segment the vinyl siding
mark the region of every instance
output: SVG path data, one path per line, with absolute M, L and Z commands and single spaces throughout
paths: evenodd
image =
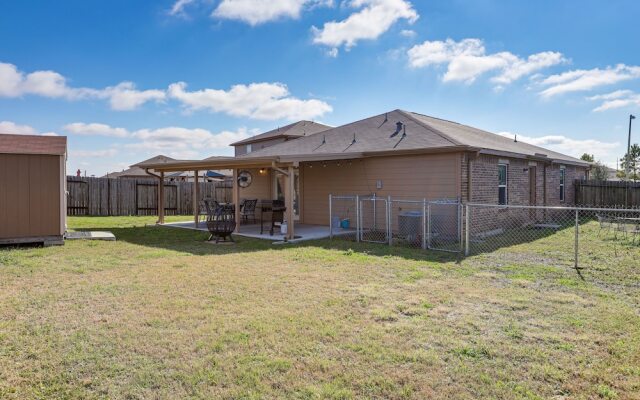
M 384 157 L 353 160 L 310 163 L 301 164 L 302 172 L 302 223 L 326 225 L 329 220 L 328 195 L 364 195 L 391 196 L 395 199 L 426 199 L 458 198 L 460 194 L 460 176 L 461 155 L 457 153 Z M 382 183 L 382 189 L 376 189 L 376 184 L 379 179 Z

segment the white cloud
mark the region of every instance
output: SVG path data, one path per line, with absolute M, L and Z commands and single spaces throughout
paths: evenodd
M 615 165 L 616 158 L 621 150 L 619 142 L 605 142 L 594 139 L 576 139 L 561 135 L 528 136 L 517 134 L 517 140 L 519 141 L 542 147 L 578 158 L 585 153 L 594 154 L 596 160 L 600 160 L 610 165 Z M 510 138 L 514 138 L 514 134 L 510 132 L 500 132 L 499 135 Z
M 143 129 L 133 132 L 131 135 L 141 141 L 126 145 L 126 147 L 139 151 L 145 151 L 151 153 L 161 153 L 179 159 L 196 159 L 211 155 L 210 151 L 227 149 L 231 143 L 247 138 L 256 133 L 256 132 L 241 128 L 236 131 L 224 131 L 217 133 L 213 133 L 205 129 L 191 129 L 179 127 L 167 127 L 156 129 Z
M 99 97 L 103 97 L 109 99 L 109 102 L 112 109 L 121 111 L 128 110 L 133 110 L 150 101 L 154 101 L 158 102 L 164 100 L 166 96 L 165 92 L 161 90 L 147 90 L 139 91 L 135 89 L 135 84 L 131 82 L 124 82 L 112 87 L 108 87 L 101 91 Z
M 339 54 L 339 52 L 338 48 L 333 48 L 328 50 L 327 49 L 326 55 L 329 57 L 333 58 L 337 58 Z
M 545 52 L 537 53 L 523 59 L 509 52 L 503 52 L 487 54 L 484 44 L 481 39 L 469 38 L 457 42 L 451 39 L 443 41 L 426 41 L 409 49 L 407 53 L 409 60 L 409 65 L 414 68 L 421 68 L 436 65 L 447 64 L 447 70 L 442 79 L 446 82 L 453 81 L 461 81 L 472 84 L 479 76 L 491 71 L 500 72 L 492 78 L 493 82 L 500 85 L 508 84 L 524 76 L 545 68 L 562 63 L 567 61 L 562 54 L 557 52 Z
M 607 94 L 592 96 L 587 98 L 588 100 L 597 101 L 602 101 L 602 103 L 592 111 L 598 112 L 631 106 L 640 106 L 640 94 L 634 92 L 630 90 L 618 90 Z
M 41 133 L 34 128 L 28 125 L 23 125 L 17 124 L 11 121 L 0 121 L 0 133 L 8 134 L 29 135 L 55 136 L 58 136 L 58 134 L 54 132 L 47 132 Z
M 132 110 L 149 101 L 160 101 L 164 99 L 165 95 L 164 91 L 156 90 L 137 91 L 133 82 L 123 82 L 117 85 L 102 89 L 84 88 L 86 87 L 75 88 L 68 85 L 65 77 L 55 71 L 36 71 L 28 74 L 18 70 L 14 64 L 0 63 L 0 97 L 7 97 L 12 98 L 33 95 L 52 98 L 61 98 L 69 100 L 77 100 L 90 98 L 107 99 L 114 110 Z
M 129 136 L 129 132 L 123 128 L 112 127 L 108 125 L 99 123 L 87 123 L 78 122 L 74 123 L 71 123 L 64 126 L 63 129 L 68 132 L 73 134 L 91 136 L 96 135 L 114 137 L 119 137 L 121 138 Z
M 213 17 L 245 21 L 251 25 L 255 25 L 282 18 L 291 18 L 295 19 L 299 18 L 301 10 L 306 0 L 274 0 L 270 1 L 256 0 L 223 0 L 214 11 L 212 15 Z
M 167 91 L 158 89 L 138 90 L 133 82 L 124 82 L 101 89 L 68 87 L 65 77 L 53 71 L 38 71 L 28 74 L 21 72 L 12 64 L 0 63 L 0 97 L 19 97 L 25 95 L 35 95 L 72 100 L 89 98 L 96 99 L 107 99 L 112 110 L 134 110 L 148 102 L 164 102 L 168 97 L 178 101 L 191 110 L 206 109 L 235 116 L 266 120 L 289 119 L 313 119 L 332 111 L 332 107 L 326 102 L 314 99 L 304 100 L 291 96 L 286 85 L 281 83 L 254 83 L 247 85 L 234 85 L 229 91 L 206 88 L 202 90 L 190 92 L 186 91 L 186 82 L 172 83 Z
M 214 112 L 223 112 L 235 116 L 266 120 L 286 119 L 290 120 L 307 119 L 313 119 L 332 111 L 332 107 L 324 101 L 314 99 L 302 100 L 290 96 L 287 86 L 281 83 L 254 83 L 247 85 L 233 85 L 230 90 L 204 89 L 190 92 L 186 90 L 187 85 L 183 81 L 169 86 L 168 93 L 170 97 L 183 103 L 188 109 L 195 110 L 207 109 Z
M 39 134 L 36 129 L 28 125 L 20 125 L 10 121 L 0 121 L 0 133 L 9 134 L 35 135 Z
M 194 3 L 194 0 L 177 0 L 168 12 L 169 15 L 176 16 L 184 16 L 185 10 L 186 7 L 191 4 Z
M 400 35 L 405 37 L 412 38 L 416 36 L 417 34 L 415 31 L 411 30 L 409 30 L 405 29 L 400 32 Z
M 640 66 L 628 66 L 623 64 L 619 64 L 614 67 L 608 67 L 604 69 L 595 68 L 590 70 L 578 70 L 568 71 L 560 74 L 549 76 L 540 82 L 546 89 L 539 93 L 544 97 L 550 97 L 566 93 L 582 91 L 588 91 L 601 86 L 605 86 L 628 80 L 640 78 Z
M 352 0 L 347 4 L 351 7 L 359 9 L 344 20 L 326 22 L 322 28 L 312 27 L 314 38 L 312 42 L 337 48 L 343 45 L 348 49 L 356 45 L 359 40 L 374 40 L 390 29 L 392 25 L 401 19 L 405 19 L 412 23 L 416 21 L 419 17 L 418 13 L 414 10 L 411 3 L 405 0 Z

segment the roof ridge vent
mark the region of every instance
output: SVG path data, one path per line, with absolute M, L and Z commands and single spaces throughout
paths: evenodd
M 351 143 L 352 145 L 356 143 L 356 134 L 354 131 L 353 135 L 353 139 Z

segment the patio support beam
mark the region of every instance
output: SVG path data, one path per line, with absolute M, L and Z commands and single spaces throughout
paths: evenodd
M 295 238 L 295 225 L 294 218 L 295 214 L 294 209 L 295 184 L 294 177 L 294 170 L 293 166 L 288 166 L 288 175 L 286 179 L 287 185 L 287 189 L 285 192 L 286 207 L 287 221 L 287 237 L 290 241 Z
M 195 227 L 199 229 L 199 200 L 198 202 L 199 194 L 199 189 L 198 178 L 199 172 L 198 170 L 194 170 L 194 175 L 193 198 L 193 205 L 194 219 Z
M 157 224 L 164 224 L 165 220 L 165 216 L 164 193 L 164 172 L 160 172 L 159 180 L 158 195 L 158 219 Z
M 235 222 L 236 226 L 235 229 L 235 233 L 240 233 L 240 226 L 241 220 L 239 202 L 240 204 L 240 190 L 239 186 L 238 181 L 239 176 L 238 175 L 239 170 L 235 167 L 233 170 L 233 179 L 232 194 L 235 213 Z

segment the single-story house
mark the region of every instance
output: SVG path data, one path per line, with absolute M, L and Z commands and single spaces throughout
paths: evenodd
M 287 207 L 286 221 L 316 225 L 329 225 L 329 195 L 372 195 L 411 199 L 455 199 L 464 202 L 517 205 L 572 205 L 574 198 L 574 179 L 585 179 L 590 164 L 576 158 L 458 123 L 403 110 L 394 110 L 358 121 L 289 139 L 280 143 L 230 157 L 210 160 L 140 164 L 141 168 L 152 169 L 161 174 L 185 170 L 232 169 L 234 177 L 234 204 L 243 198 L 284 199 Z M 240 230 L 239 210 L 236 206 L 236 231 Z M 288 234 L 292 238 L 294 231 L 292 222 Z M 163 222 L 162 213 L 158 221 Z
M 16 135 L 0 134 L 0 244 L 10 244 L 25 243 L 62 244 L 66 228 L 66 172 L 67 144 L 66 137 L 58 136 Z

